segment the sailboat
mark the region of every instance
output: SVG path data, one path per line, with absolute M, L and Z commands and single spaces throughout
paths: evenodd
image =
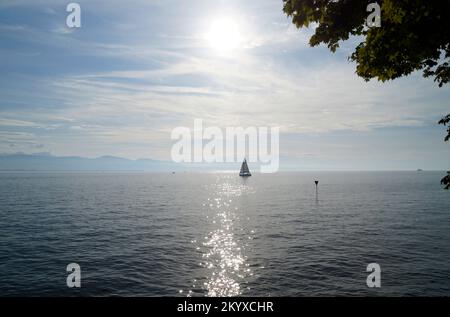
M 248 167 L 246 160 L 245 158 L 243 162 L 244 163 L 242 163 L 240 171 L 239 176 L 246 177 L 251 176 L 251 174 Z

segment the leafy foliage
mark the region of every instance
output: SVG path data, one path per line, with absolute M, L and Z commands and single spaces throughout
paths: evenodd
M 441 87 L 449 82 L 450 76 L 450 0 L 435 1 L 423 0 L 283 0 L 283 10 L 298 28 L 308 27 L 312 25 L 316 26 L 315 32 L 310 39 L 310 46 L 316 46 L 323 43 L 334 53 L 339 46 L 339 42 L 348 40 L 351 36 L 363 39 L 348 58 L 356 63 L 356 74 L 367 81 L 373 78 L 383 81 L 392 80 L 422 69 L 424 77 L 433 77 L 435 82 Z M 367 5 L 376 1 L 381 6 L 381 27 L 366 27 L 368 14 Z M 448 125 L 446 141 L 450 140 L 450 114 L 439 120 L 439 124 Z M 441 181 L 446 189 L 450 189 L 450 171 Z
M 356 62 L 356 71 L 358 75 L 366 80 L 373 78 L 383 81 L 390 80 L 409 74 L 417 70 L 423 70 L 424 77 L 432 77 L 441 86 L 450 80 L 450 1 L 404 0 L 283 0 L 285 13 L 292 18 L 293 23 L 299 28 L 317 25 L 314 35 L 310 39 L 310 46 L 316 46 L 323 43 L 334 53 L 339 46 L 339 42 L 347 40 L 352 36 L 360 36 L 364 39 L 355 49 L 349 59 Z M 381 27 L 368 28 L 365 21 L 370 13 L 366 11 L 367 5 L 374 2 L 380 3 L 381 9 Z
M 450 138 L 450 114 L 441 119 L 438 123 L 439 124 L 443 124 L 441 125 L 447 126 L 448 124 L 447 133 L 447 134 L 444 140 L 445 140 L 446 143 Z
M 447 175 L 441 179 L 441 184 L 445 186 L 444 188 L 447 190 L 449 190 L 450 188 L 450 171 L 447 171 Z
M 450 138 L 450 114 L 441 119 L 438 123 L 443 125 L 446 126 L 448 125 L 447 132 L 447 134 L 444 140 L 447 142 Z M 450 188 L 450 171 L 448 171 L 446 176 L 441 179 L 441 184 L 445 186 L 445 189 L 449 190 Z

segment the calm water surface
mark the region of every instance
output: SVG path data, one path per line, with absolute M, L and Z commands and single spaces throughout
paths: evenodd
M 246 179 L 230 174 L 78 173 L 0 173 L 0 295 L 55 296 L 240 296 L 409 295 L 450 295 L 450 193 L 441 189 L 439 182 L 442 172 L 306 172 L 256 175 Z M 69 289 L 66 285 L 66 265 L 72 262 L 80 263 L 82 272 L 82 289 Z M 380 289 L 369 289 L 366 285 L 366 265 L 373 262 L 381 264 L 382 284 Z M 312 181 L 317 178 L 320 182 L 317 195 Z

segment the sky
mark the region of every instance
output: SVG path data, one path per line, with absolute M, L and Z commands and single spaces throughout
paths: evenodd
M 109 155 L 135 159 L 143 157 L 169 161 L 172 144 L 171 131 L 180 126 L 193 127 L 194 119 L 202 119 L 205 126 L 280 127 L 280 169 L 359 170 L 421 169 L 443 170 L 449 168 L 450 145 L 443 142 L 445 129 L 436 122 L 449 111 L 450 91 L 448 87 L 439 88 L 431 79 L 423 79 L 420 72 L 388 83 L 366 82 L 355 75 L 355 65 L 346 59 L 361 39 L 352 38 L 332 54 L 325 46 L 310 48 L 307 41 L 314 30 L 297 30 L 283 13 L 281 0 L 231 0 L 221 1 L 180 0 L 78 1 L 81 8 L 81 28 L 66 27 L 66 5 L 71 1 L 51 0 L 1 0 L 0 8 L 0 153 L 49 153 L 59 156 L 95 157 Z

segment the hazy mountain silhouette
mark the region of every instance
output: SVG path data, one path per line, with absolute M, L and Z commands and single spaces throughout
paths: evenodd
M 134 160 L 111 156 L 104 156 L 96 158 L 88 158 L 73 156 L 62 157 L 54 156 L 48 153 L 39 153 L 31 154 L 18 153 L 14 154 L 0 154 L 0 170 L 7 171 L 97 171 L 173 171 L 183 169 L 182 165 L 171 162 L 148 159 L 142 159 Z

